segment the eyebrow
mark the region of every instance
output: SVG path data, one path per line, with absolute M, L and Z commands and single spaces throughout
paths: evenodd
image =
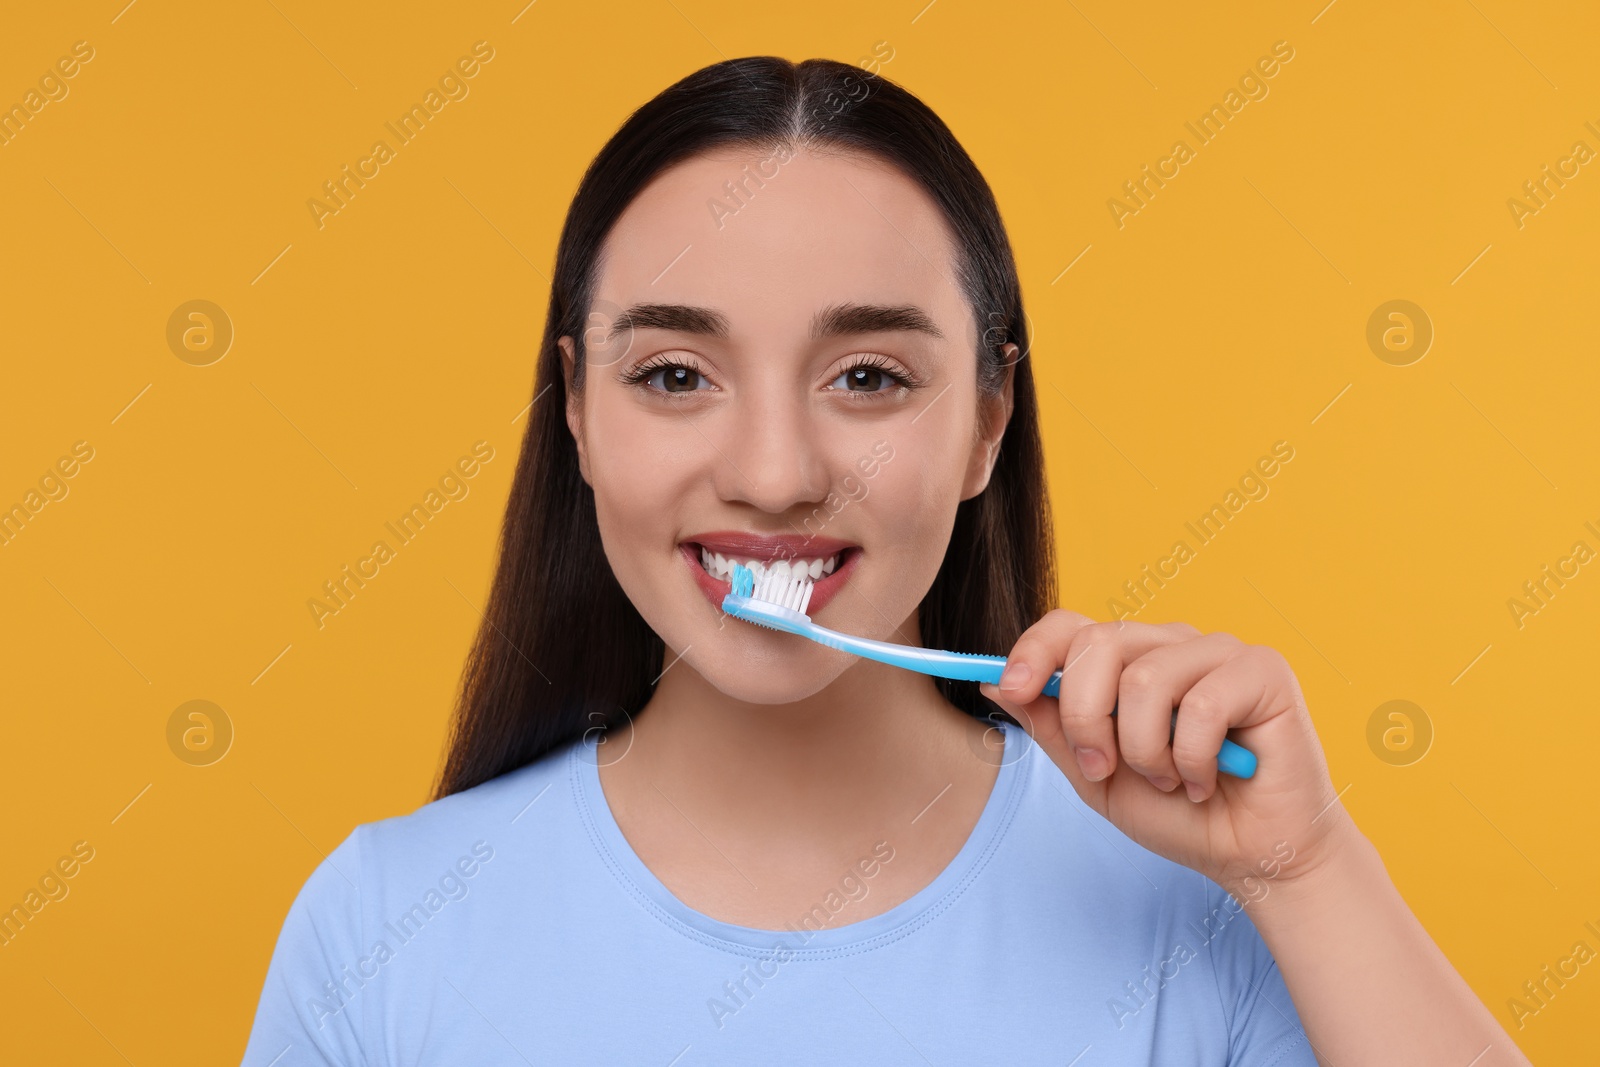
M 811 320 L 810 339 L 821 340 L 835 336 L 866 333 L 907 331 L 918 332 L 942 339 L 944 335 L 925 311 L 915 305 L 888 305 L 844 303 L 827 306 L 815 314 Z M 642 303 L 631 306 L 617 317 L 607 333 L 608 343 L 631 329 L 656 329 L 721 338 L 729 336 L 729 324 L 726 316 L 715 309 L 688 305 Z

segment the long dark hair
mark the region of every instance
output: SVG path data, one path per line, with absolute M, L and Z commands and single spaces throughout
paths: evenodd
M 980 396 L 992 396 L 1003 385 L 1008 341 L 1016 344 L 1012 413 L 987 488 L 959 506 L 945 558 L 919 609 L 921 640 L 929 647 L 1004 655 L 1028 626 L 1054 607 L 1056 588 L 1052 532 L 1027 329 L 1014 257 L 991 189 L 949 129 L 926 104 L 888 80 L 841 61 L 757 56 L 717 62 L 680 80 L 634 112 L 590 163 L 573 199 L 560 238 L 531 408 L 502 526 L 498 559 L 484 619 L 469 655 L 435 799 L 465 790 L 532 761 L 591 730 L 619 723 L 646 703 L 663 665 L 664 646 L 624 594 L 603 553 L 592 490 L 580 475 L 576 447 L 565 419 L 566 393 L 558 337 L 576 339 L 573 393 L 582 392 L 583 347 L 599 253 L 614 222 L 649 181 L 669 167 L 700 152 L 731 146 L 770 149 L 818 144 L 886 159 L 920 184 L 940 206 L 958 241 L 958 280 L 969 299 L 980 336 L 977 373 Z M 971 682 L 936 681 L 950 703 L 979 718 L 998 711 Z

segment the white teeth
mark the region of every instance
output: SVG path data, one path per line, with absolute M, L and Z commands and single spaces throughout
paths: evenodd
M 734 562 L 740 562 L 751 570 L 755 581 L 759 582 L 770 573 L 776 580 L 787 581 L 807 577 L 814 581 L 833 573 L 839 561 L 839 554 L 823 558 L 780 560 L 766 562 L 714 553 L 702 546 L 700 552 L 700 560 L 704 569 L 715 578 L 731 581 Z

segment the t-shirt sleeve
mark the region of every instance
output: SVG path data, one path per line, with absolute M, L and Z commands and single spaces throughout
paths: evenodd
M 360 968 L 363 940 L 360 884 L 362 827 L 358 827 L 311 872 L 288 911 L 271 958 L 241 1067 L 363 1067 L 360 980 L 351 976 Z
M 1228 1061 L 1230 1067 L 1317 1067 L 1317 1061 L 1274 958 L 1244 907 L 1216 883 L 1208 881 L 1206 896 L 1211 916 L 1232 915 L 1222 933 L 1210 943 L 1222 1006 L 1228 1020 L 1230 1050 Z

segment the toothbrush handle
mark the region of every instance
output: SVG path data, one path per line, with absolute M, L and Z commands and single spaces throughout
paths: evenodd
M 1219 772 L 1246 779 L 1254 776 L 1257 764 L 1257 759 L 1254 753 L 1230 740 L 1225 738 L 1217 755 Z M 1056 670 L 1042 691 L 1042 695 L 1059 696 L 1059 686 L 1063 672 Z M 1172 723 L 1175 730 L 1177 712 L 1175 708 L 1172 713 Z M 1118 710 L 1114 704 L 1111 714 L 1115 716 Z
M 829 646 L 871 659 L 937 677 L 993 683 L 997 684 L 1007 659 L 1002 656 L 964 653 L 902 645 L 839 633 L 805 619 L 804 627 L 792 631 Z M 1257 758 L 1251 751 L 1225 738 L 1217 755 L 1219 772 L 1243 779 L 1252 778 L 1257 768 Z M 1042 695 L 1058 696 L 1062 671 L 1056 670 L 1043 689 Z

